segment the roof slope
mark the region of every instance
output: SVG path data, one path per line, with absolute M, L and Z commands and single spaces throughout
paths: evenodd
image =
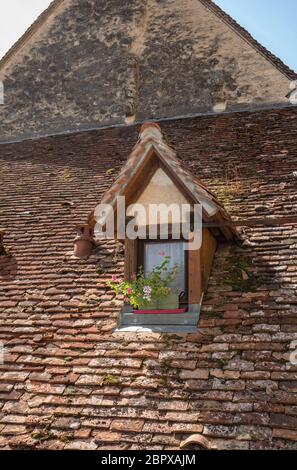
M 246 230 L 247 244 L 241 248 L 232 243 L 219 246 L 199 323 L 199 334 L 185 336 L 173 335 L 112 333 L 122 304 L 106 287 L 105 282 L 113 274 L 120 276 L 123 271 L 123 247 L 110 241 L 100 243 L 88 261 L 74 259 L 72 255 L 75 225 L 83 221 L 115 179 L 108 169 L 120 170 L 137 139 L 139 128 L 133 126 L 126 129 L 108 129 L 68 136 L 61 136 L 1 146 L 0 165 L 1 188 L 0 209 L 0 227 L 6 230 L 4 241 L 8 257 L 0 257 L 0 340 L 5 346 L 5 361 L 0 367 L 0 448 L 79 449 L 141 449 L 148 450 L 177 448 L 188 435 L 200 433 L 215 447 L 227 449 L 296 449 L 296 366 L 290 363 L 291 344 L 297 336 L 296 284 L 297 274 L 297 226 L 292 224 L 276 227 L 250 227 Z M 296 214 L 297 108 L 284 110 L 237 114 L 162 122 L 162 129 L 192 173 L 200 176 L 225 205 L 234 220 L 253 217 L 265 218 Z
M 12 140 L 77 130 L 127 124 L 131 122 L 263 107 L 268 107 L 289 104 L 288 96 L 290 81 L 296 75 L 258 44 L 241 28 L 210 1 L 202 0 L 160 2 L 156 0 L 122 2 L 118 0 L 56 0 L 0 63 L 0 79 L 4 81 L 5 91 L 5 105 L 0 107 L 1 128 L 0 140 Z

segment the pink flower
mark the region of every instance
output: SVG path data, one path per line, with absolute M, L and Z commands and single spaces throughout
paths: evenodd
M 133 273 L 131 277 L 133 281 L 136 280 L 136 273 Z
M 166 255 L 165 251 L 161 251 L 159 254 L 160 256 L 165 257 Z
M 125 303 L 128 303 L 129 302 L 129 298 L 127 297 L 125 297 L 124 300 Z
M 133 289 L 132 288 L 128 288 L 127 290 L 127 294 L 130 295 L 133 293 Z
M 116 275 L 112 275 L 112 281 L 115 282 L 117 281 L 117 276 Z

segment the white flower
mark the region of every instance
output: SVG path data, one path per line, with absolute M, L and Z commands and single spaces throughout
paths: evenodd
M 151 301 L 151 297 L 152 289 L 150 286 L 144 286 L 143 289 L 144 296 L 143 296 L 145 300 L 150 301 Z

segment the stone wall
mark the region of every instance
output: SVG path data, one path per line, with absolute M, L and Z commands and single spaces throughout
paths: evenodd
M 5 87 L 5 105 L 0 107 L 0 140 L 8 140 L 40 135 L 46 135 L 65 131 L 129 123 L 135 120 L 155 119 L 239 109 L 288 103 L 286 96 L 289 92 L 290 79 L 274 65 L 272 56 L 256 48 L 225 21 L 206 6 L 207 1 L 191 0 L 66 0 L 57 2 L 57 7 L 51 11 L 43 25 L 32 32 L 20 49 L 9 56 L 0 66 L 0 77 Z

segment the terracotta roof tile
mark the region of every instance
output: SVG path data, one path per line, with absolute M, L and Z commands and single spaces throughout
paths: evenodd
M 123 248 L 112 241 L 98 243 L 89 260 L 77 260 L 72 256 L 75 227 L 84 220 L 113 182 L 137 139 L 138 127 L 97 131 L 0 146 L 1 174 L 0 225 L 6 232 L 4 242 L 8 255 L 0 258 L 0 339 L 5 345 L 5 362 L 0 367 L 0 448 L 75 449 L 133 449 L 176 448 L 192 434 L 202 434 L 213 447 L 229 449 L 296 449 L 295 407 L 297 403 L 295 388 L 296 366 L 290 363 L 291 343 L 296 340 L 297 227 L 293 223 L 276 227 L 246 227 L 246 245 L 221 244 L 217 254 L 196 335 L 176 335 L 112 333 L 122 303 L 105 287 L 105 281 L 113 274 L 123 273 Z M 291 109 L 162 122 L 162 128 L 185 165 L 211 189 L 234 219 L 263 216 L 254 210 L 256 206 L 267 206 L 265 217 L 296 214 L 297 109 Z M 66 200 L 74 204 L 65 206 L 60 203 Z M 116 170 L 112 175 L 106 173 L 109 168 Z

